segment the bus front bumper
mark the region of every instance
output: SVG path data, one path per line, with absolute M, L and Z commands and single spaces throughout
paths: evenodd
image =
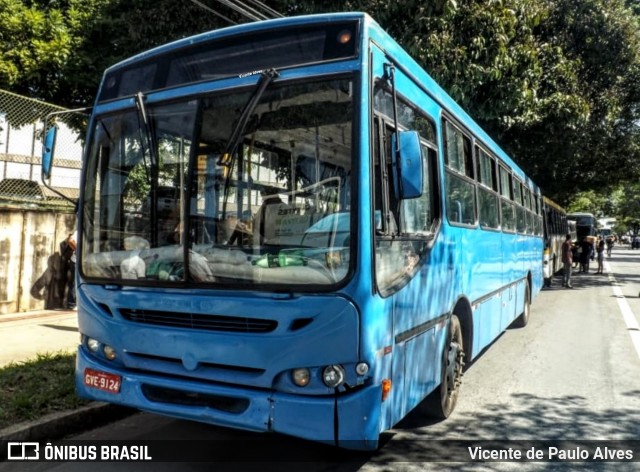
M 377 448 L 380 430 L 381 388 L 375 385 L 366 386 L 352 392 L 333 396 L 316 396 L 296 395 L 274 391 L 160 376 L 128 371 L 99 361 L 79 347 L 76 364 L 76 390 L 79 397 L 126 406 L 153 413 L 238 429 L 259 432 L 274 432 L 354 450 L 372 450 Z M 108 381 L 96 382 L 96 374 L 102 379 L 119 379 L 119 383 L 110 385 Z

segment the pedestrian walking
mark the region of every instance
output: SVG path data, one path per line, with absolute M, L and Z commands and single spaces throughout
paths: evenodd
M 613 236 L 609 236 L 606 241 L 607 251 L 607 256 L 610 257 L 611 257 L 612 253 L 612 249 L 614 245 L 615 241 L 615 239 Z
M 573 252 L 572 247 L 571 234 L 567 234 L 566 239 L 562 246 L 563 277 L 563 287 L 569 288 L 573 288 L 571 284 L 571 280 L 573 260 Z

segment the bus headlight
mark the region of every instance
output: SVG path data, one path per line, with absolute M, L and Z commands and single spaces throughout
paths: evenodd
M 103 350 L 104 356 L 109 360 L 114 360 L 116 357 L 116 350 L 112 347 L 108 345 L 104 345 Z
M 310 380 L 310 373 L 309 369 L 305 368 L 300 368 L 292 370 L 292 379 L 294 384 L 300 387 L 304 387 L 309 384 Z
M 89 350 L 94 354 L 98 352 L 100 344 L 98 340 L 89 337 L 89 338 L 86 339 L 86 345 Z
M 362 376 L 366 375 L 369 371 L 369 367 L 367 363 L 363 362 L 357 364 L 355 369 L 357 374 L 357 375 Z
M 345 378 L 345 372 L 344 368 L 340 365 L 331 365 L 324 368 L 322 376 L 324 384 L 331 388 L 335 388 L 339 386 L 344 382 Z

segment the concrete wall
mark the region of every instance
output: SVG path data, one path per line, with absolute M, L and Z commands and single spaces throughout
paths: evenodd
M 0 316 L 4 314 L 65 307 L 65 293 L 67 280 L 66 265 L 60 256 L 60 245 L 75 228 L 75 214 L 63 211 L 47 211 L 0 208 Z

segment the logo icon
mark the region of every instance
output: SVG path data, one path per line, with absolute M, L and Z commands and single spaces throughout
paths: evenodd
M 8 442 L 8 453 L 7 460 L 39 460 L 39 447 L 40 446 L 38 442 Z

